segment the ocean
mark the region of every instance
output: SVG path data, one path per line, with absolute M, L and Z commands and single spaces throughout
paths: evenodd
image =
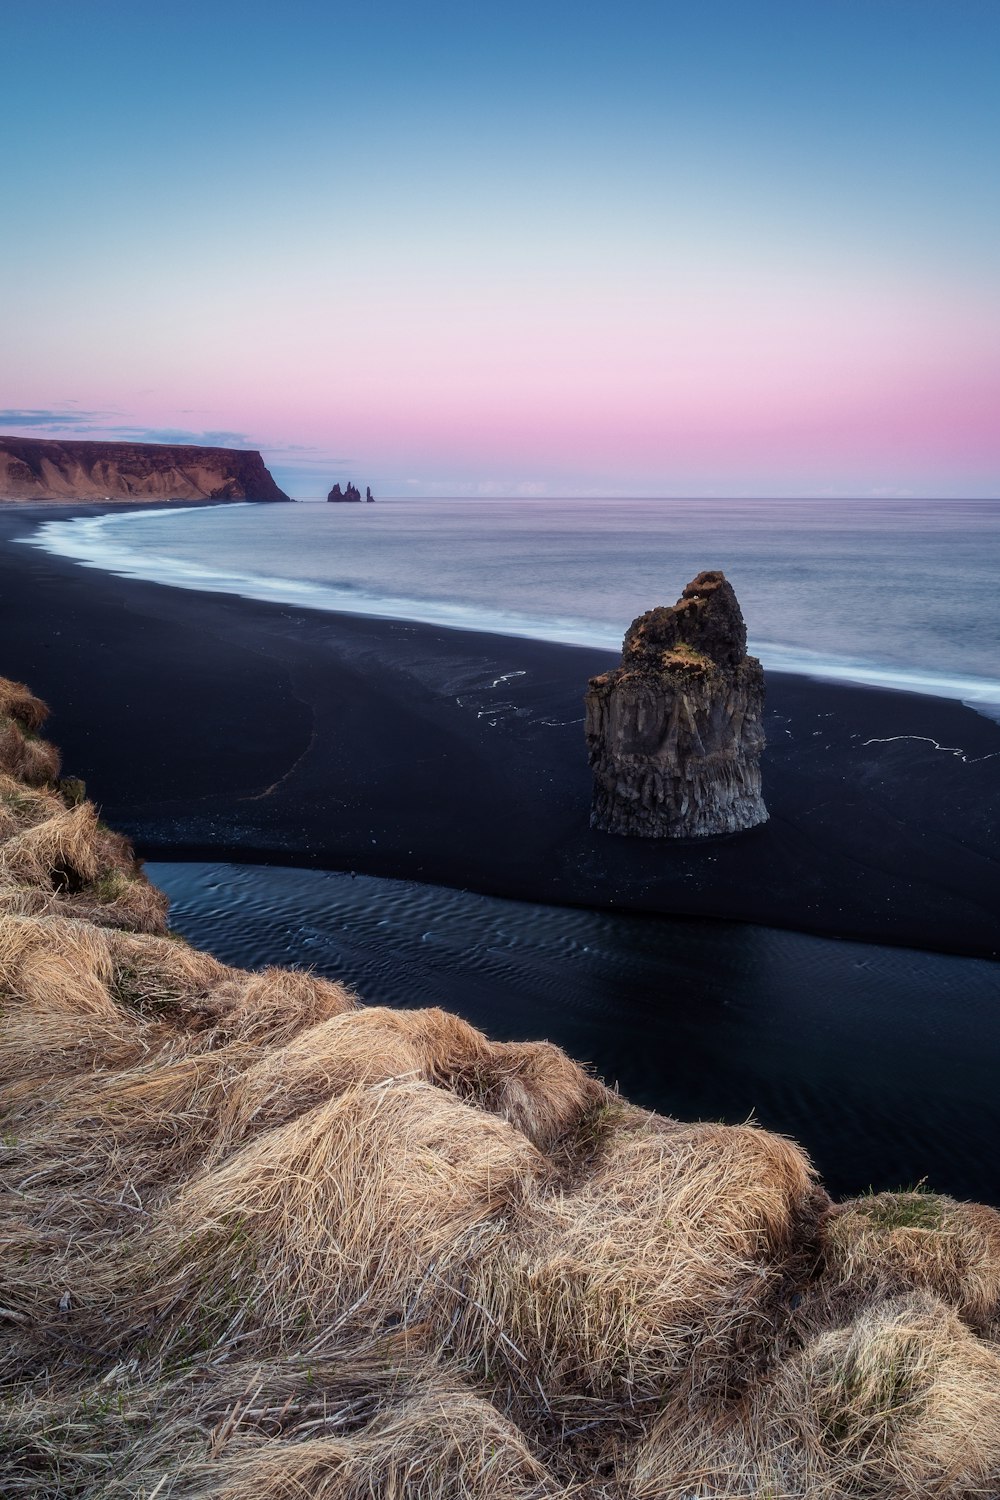
M 1000 720 L 1000 501 L 884 499 L 852 500 L 405 499 L 363 504 L 236 505 L 131 511 L 44 523 L 29 541 L 82 563 L 131 577 L 329 610 L 411 619 L 440 625 L 616 649 L 631 619 L 648 608 L 674 602 L 687 581 L 704 568 L 725 570 L 741 601 L 753 649 L 770 669 L 952 697 Z

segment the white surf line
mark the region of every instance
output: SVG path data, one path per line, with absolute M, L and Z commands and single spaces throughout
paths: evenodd
M 1000 752 L 991 752 L 983 756 L 971 757 L 960 747 L 954 747 L 944 746 L 929 736 L 909 735 L 899 735 L 891 737 L 869 739 L 861 743 L 863 747 L 874 744 L 889 743 L 905 740 L 914 740 L 929 743 L 937 750 L 953 755 L 967 764 L 975 764 L 1000 756 Z
M 15 540 L 101 571 L 176 587 L 372 618 L 391 619 L 608 651 L 620 650 L 621 627 L 570 616 L 540 617 L 475 606 L 465 602 L 378 594 L 371 586 L 230 572 L 200 562 L 144 552 L 118 539 L 119 528 L 127 537 L 133 523 L 152 515 L 181 523 L 187 514 L 205 514 L 215 508 L 207 506 L 170 510 L 158 507 L 76 519 L 43 522 L 33 534 Z M 920 693 L 958 701 L 1000 723 L 1000 682 L 983 678 L 952 677 L 936 671 L 915 671 L 850 660 L 838 661 L 813 650 L 765 641 L 750 641 L 750 649 L 761 658 L 767 670 L 832 681 Z M 523 673 L 504 673 L 490 684 L 496 689 L 509 678 Z M 247 502 L 229 502 L 230 508 L 247 507 Z M 489 691 L 483 685 L 466 691 Z

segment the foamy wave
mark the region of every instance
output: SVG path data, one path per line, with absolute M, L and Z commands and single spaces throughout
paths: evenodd
M 621 644 L 623 629 L 582 617 L 530 615 L 442 599 L 416 599 L 400 595 L 380 594 L 356 587 L 237 572 L 134 548 L 120 534 L 130 522 L 150 515 L 148 506 L 139 511 L 42 523 L 36 532 L 20 541 L 114 575 L 199 591 L 216 592 L 262 601 L 370 617 L 400 619 L 450 628 L 617 651 Z M 918 693 L 960 701 L 1000 722 L 1000 684 L 998 680 L 827 655 L 806 648 L 765 641 L 751 642 L 751 648 L 768 669 L 822 679 Z M 177 511 L 157 510 L 158 518 L 185 516 L 192 507 Z

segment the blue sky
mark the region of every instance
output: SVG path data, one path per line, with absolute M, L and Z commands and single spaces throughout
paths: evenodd
M 0 404 L 8 412 L 94 413 L 94 429 L 242 433 L 303 475 L 346 457 L 395 491 L 536 485 L 556 491 L 622 485 L 635 492 L 996 491 L 1000 192 L 1000 6 L 989 0 L 845 0 L 637 5 L 321 5 L 177 4 L 156 13 L 126 4 L 38 4 L 5 17 L 4 195 L 11 216 L 0 254 L 9 300 Z

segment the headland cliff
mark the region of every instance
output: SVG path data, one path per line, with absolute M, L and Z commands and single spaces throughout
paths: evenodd
M 29 502 L 219 500 L 287 501 L 291 498 L 277 486 L 258 451 L 192 445 L 38 439 L 0 436 L 0 501 Z

